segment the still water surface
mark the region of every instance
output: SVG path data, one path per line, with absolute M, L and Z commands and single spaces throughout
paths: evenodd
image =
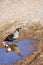
M 16 44 L 19 46 L 21 54 L 24 56 L 26 56 L 31 53 L 34 49 L 33 45 L 30 43 L 32 43 L 30 39 L 22 39 L 24 40 L 16 41 L 10 41 L 9 44 L 13 44 L 11 43 L 14 42 L 12 43 L 17 42 Z M 16 56 L 18 55 L 14 52 L 11 52 L 9 55 L 5 50 L 5 48 L 1 48 L 3 49 L 0 49 L 0 64 L 10 64 L 20 59 L 22 59 L 22 57 L 20 56 Z

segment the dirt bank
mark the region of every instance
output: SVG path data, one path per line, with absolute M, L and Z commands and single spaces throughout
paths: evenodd
M 22 26 L 22 29 L 18 32 L 20 32 L 20 36 L 19 36 L 18 40 L 20 40 L 24 38 L 29 38 L 35 40 L 36 40 L 35 43 L 32 42 L 33 46 L 34 45 L 35 49 L 31 54 L 27 56 L 22 58 L 22 59 L 17 61 L 17 62 L 12 63 L 12 65 L 43 65 L 43 26 L 40 25 L 40 23 L 36 24 L 38 23 L 33 23 L 30 25 L 26 24 L 26 26 Z
M 36 49 L 28 56 L 23 58 L 23 59 L 18 61 L 13 64 L 14 65 L 43 65 L 43 26 L 42 26 L 39 24 L 34 23 L 34 24 L 29 25 L 31 26 L 26 26 L 26 28 L 24 27 L 23 26 L 21 31 L 20 29 L 20 35 L 19 39 L 22 39 L 27 37 L 28 38 L 32 38 L 30 39 L 36 40 L 36 42 L 32 44 L 34 45 Z

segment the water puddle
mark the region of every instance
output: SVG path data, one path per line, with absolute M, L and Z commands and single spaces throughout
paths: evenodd
M 0 49 L 0 64 L 10 64 L 18 60 L 22 59 L 22 57 L 17 55 L 15 52 L 11 52 L 9 55 L 5 50 L 5 48 L 1 48 L 3 49 Z M 34 49 L 33 45 L 31 44 L 31 40 L 29 39 L 25 39 L 18 41 L 13 41 L 18 43 L 15 43 L 19 46 L 21 54 L 24 56 L 26 56 L 30 54 Z M 9 44 L 12 44 L 12 42 L 9 42 Z

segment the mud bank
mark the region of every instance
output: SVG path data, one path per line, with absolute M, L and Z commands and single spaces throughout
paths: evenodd
M 22 60 L 20 60 L 14 63 L 13 63 L 13 65 L 43 65 L 43 26 L 41 26 L 39 23 L 38 24 L 35 23 L 35 24 L 31 24 L 30 26 L 26 26 L 26 28 L 25 27 L 22 28 L 22 31 L 20 32 L 21 35 L 20 35 L 20 38 L 19 39 L 23 39 L 24 38 L 27 37 L 27 38 L 30 38 L 37 41 L 34 43 L 32 42 L 33 45 L 34 45 L 35 48 L 37 48 L 29 55 L 23 58 Z M 28 25 L 28 24 L 27 24 Z M 22 34 L 21 33 L 22 33 Z
M 36 24 L 38 23 L 31 23 L 33 24 L 28 25 L 30 24 L 23 25 L 20 31 L 19 32 L 20 34 L 17 40 L 20 40 L 25 38 L 29 38 L 33 40 L 36 40 L 34 44 L 32 40 L 32 43 L 35 48 L 35 50 L 29 55 L 24 57 L 20 60 L 19 60 L 16 62 L 12 63 L 12 65 L 37 65 L 35 64 L 39 65 L 37 64 L 42 65 L 43 65 L 43 27 L 40 23 Z M 40 60 L 39 61 L 39 59 L 40 59 Z

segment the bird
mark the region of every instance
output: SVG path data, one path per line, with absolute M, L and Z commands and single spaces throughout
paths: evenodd
M 17 29 L 13 32 L 15 33 L 12 33 L 5 38 L 4 41 L 9 41 L 16 40 L 19 36 L 19 30 L 22 28 L 15 28 Z

